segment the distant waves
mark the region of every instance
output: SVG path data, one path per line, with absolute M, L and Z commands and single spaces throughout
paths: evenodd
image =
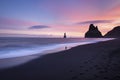
M 83 38 L 76 38 L 72 39 L 74 38 L 69 39 L 53 38 L 0 38 L 0 59 L 9 58 L 19 57 L 31 55 L 37 54 L 42 55 L 49 53 L 56 52 L 67 49 L 71 49 L 70 48 L 75 46 L 87 44 L 94 43 L 101 41 L 111 40 L 111 38 L 90 38 L 92 39 L 86 38 L 87 39 Z

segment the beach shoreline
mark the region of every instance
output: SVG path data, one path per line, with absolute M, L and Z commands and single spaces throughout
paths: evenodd
M 2 70 L 0 70 L 0 79 L 4 80 L 8 79 L 15 80 L 27 80 L 25 79 L 34 80 L 80 80 L 110 80 L 114 79 L 115 80 L 120 79 L 119 75 L 118 75 L 120 71 L 119 67 L 120 67 L 119 63 L 120 59 L 119 60 L 120 52 L 120 42 L 119 44 L 120 39 L 117 39 L 113 40 L 101 42 L 100 42 L 92 44 L 88 44 L 80 46 L 74 47 L 68 50 L 62 51 L 52 54 L 43 55 L 42 57 L 37 56 L 37 58 L 27 62 L 27 63 L 10 68 Z M 34 57 L 36 57 L 35 54 Z M 111 75 L 115 74 L 114 75 L 114 76 Z M 32 55 L 31 58 L 33 57 Z M 19 62 L 19 59 L 18 60 Z
M 35 40 L 24 38 L 14 38 L 16 39 L 10 38 L 11 39 L 7 38 L 8 39 L 4 38 L 1 38 L 0 41 L 1 39 L 0 44 L 0 59 L 11 58 L 22 57 L 26 56 L 40 54 L 38 55 L 43 55 L 49 53 L 54 53 L 68 49 L 69 49 L 76 46 L 81 45 L 90 44 L 98 42 L 103 41 L 111 40 L 113 38 L 79 38 L 73 39 L 74 38 L 67 39 L 69 38 L 65 39 L 60 38 L 62 39 L 57 38 L 59 39 L 55 38 L 56 39 L 51 38 L 47 39 L 42 38 L 44 39 L 40 38 L 41 39 L 32 38 Z
M 75 47 L 85 45 L 97 43 L 107 41 L 115 39 L 113 38 L 91 38 L 92 42 L 91 41 L 89 42 L 75 42 L 77 43 L 74 42 L 70 43 L 58 44 L 57 46 L 57 43 L 54 47 L 54 49 L 52 49 L 52 48 L 47 50 L 40 53 L 31 54 L 27 55 L 19 56 L 13 57 L 15 56 L 11 57 L 6 57 L 10 55 L 11 54 L 8 54 L 4 56 L 4 53 L 2 57 L 2 55 L 0 55 L 0 69 L 5 69 L 17 66 L 24 64 L 31 61 L 32 60 L 37 59 L 35 58 L 41 57 L 48 54 L 52 54 L 59 53 L 59 52 L 68 50 Z M 16 54 L 17 56 L 17 53 Z

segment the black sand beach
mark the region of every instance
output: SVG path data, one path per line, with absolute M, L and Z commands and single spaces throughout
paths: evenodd
M 0 80 L 120 80 L 120 39 L 115 39 L 117 40 L 114 40 L 102 42 L 92 44 L 84 45 L 72 48 L 72 49 L 52 54 L 48 54 L 43 56 L 39 58 L 39 57 L 28 62 L 24 64 L 14 67 L 0 70 Z M 6 61 L 10 59 L 4 59 Z M 0 60 L 0 61 L 4 61 L 2 60 Z M 21 59 L 22 61 L 22 58 Z

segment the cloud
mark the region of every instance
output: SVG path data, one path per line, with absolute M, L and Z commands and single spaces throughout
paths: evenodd
M 47 28 L 51 28 L 49 26 L 41 25 L 35 25 L 37 26 L 32 26 L 28 28 L 31 29 L 40 29 Z
M 105 23 L 112 23 L 114 21 L 112 20 L 94 20 L 90 21 L 79 22 L 76 24 L 92 24 Z

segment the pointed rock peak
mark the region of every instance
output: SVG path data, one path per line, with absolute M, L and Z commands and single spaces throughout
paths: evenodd
M 96 26 L 96 29 L 98 29 L 98 26 Z
M 94 26 L 94 24 L 90 24 L 90 27 Z
M 98 30 L 98 26 L 94 27 L 97 29 L 95 30 Z
M 89 29 L 89 31 L 92 30 L 96 29 L 95 28 L 94 24 L 90 24 Z

